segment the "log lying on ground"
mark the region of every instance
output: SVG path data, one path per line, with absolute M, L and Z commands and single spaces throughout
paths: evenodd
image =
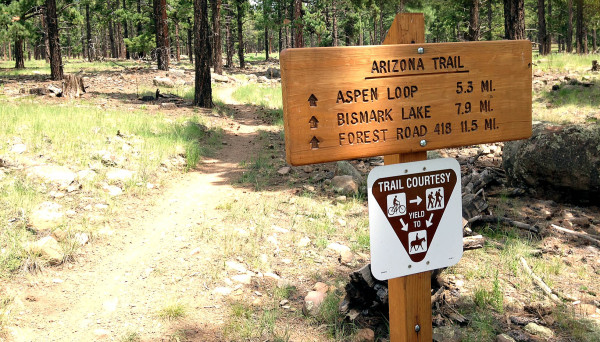
M 551 300 L 557 303 L 561 303 L 561 302 L 557 295 L 553 293 L 553 292 L 547 284 L 545 284 L 543 280 L 532 271 L 523 257 L 520 257 L 520 261 L 523 268 L 526 272 L 532 279 L 542 290 L 545 294 L 549 296 Z
M 521 229 L 530 231 L 535 233 L 539 233 L 539 229 L 531 225 L 504 217 L 499 217 L 488 215 L 479 215 L 469 219 L 469 224 L 484 223 L 504 223 L 515 227 Z
M 482 248 L 485 242 L 485 238 L 481 235 L 475 235 L 477 236 L 473 236 L 465 237 L 463 239 L 463 250 L 471 250 L 475 249 Z
M 579 237 L 586 240 L 599 247 L 600 247 L 600 240 L 597 239 L 595 235 L 588 234 L 583 232 L 579 232 L 571 230 L 552 224 L 549 226 L 555 229 L 562 232 L 568 234 Z

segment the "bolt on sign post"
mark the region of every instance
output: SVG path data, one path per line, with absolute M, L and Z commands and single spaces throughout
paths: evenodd
M 454 218 L 460 217 L 460 169 L 452 161 L 408 163 L 427 160 L 426 150 L 528 138 L 531 134 L 531 43 L 527 41 L 502 41 L 425 44 L 425 30 L 423 13 L 397 14 L 382 46 L 337 47 L 288 49 L 281 52 L 280 59 L 282 81 L 285 139 L 287 160 L 292 166 L 384 155 L 385 164 L 410 163 L 370 174 L 369 207 L 375 206 L 384 232 L 396 239 L 398 255 L 402 255 L 413 271 L 406 273 L 380 267 L 380 277 L 394 276 L 388 280 L 390 316 L 390 337 L 392 341 L 432 341 L 430 270 L 452 264 L 462 255 L 462 249 L 442 257 L 443 262 L 435 262 L 436 247 L 447 232 L 446 225 L 454 226 Z M 462 230 L 458 230 L 450 240 L 462 242 Z M 387 255 L 377 251 L 371 255 Z

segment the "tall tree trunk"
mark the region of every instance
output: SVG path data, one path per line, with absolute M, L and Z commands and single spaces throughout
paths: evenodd
M 268 27 L 267 6 L 267 1 L 263 1 L 263 12 L 264 30 L 264 34 L 265 58 L 268 62 L 269 56 L 269 52 L 268 31 Z
M 61 51 L 60 43 L 59 38 L 59 34 L 58 19 L 56 11 L 56 0 L 47 0 L 46 3 L 48 18 L 48 36 L 50 48 L 50 58 L 51 76 L 52 80 L 63 80 L 63 69 Z
M 156 23 L 156 51 L 157 57 L 158 69 L 168 71 L 169 67 L 169 50 L 168 28 L 166 6 L 166 0 L 154 0 L 154 11 Z
M 546 28 L 547 34 L 546 43 L 547 47 L 546 48 L 547 54 L 550 54 L 552 51 L 552 25 L 551 25 L 553 17 L 552 16 L 552 0 L 548 0 L 547 11 L 547 19 L 548 17 Z
M 283 49 L 282 33 L 283 27 L 283 20 L 281 6 L 282 6 L 281 1 L 283 0 L 279 0 L 277 3 L 278 17 L 278 28 L 279 26 L 278 33 L 278 50 L 280 53 Z
M 576 0 L 576 17 L 577 21 L 576 28 L 576 49 L 577 53 L 581 54 L 585 53 L 584 36 L 583 10 L 583 0 Z
M 110 20 L 108 22 L 108 29 L 110 46 L 111 56 L 113 58 L 118 58 L 116 49 L 114 33 L 113 22 L 114 21 Z
M 492 30 L 493 20 L 492 22 L 493 15 L 492 0 L 487 0 L 487 23 L 488 29 L 487 36 L 487 40 L 490 41 L 493 39 L 493 34 Z
M 238 46 L 238 56 L 241 69 L 245 68 L 244 55 L 244 50 L 243 27 L 243 15 L 244 17 L 243 9 L 243 5 L 241 0 L 236 0 L 237 18 L 237 24 Z
M 384 13 L 383 9 L 384 1 L 380 1 L 379 10 L 379 31 L 380 33 L 379 40 L 378 44 L 380 44 L 384 41 L 386 33 L 386 30 L 384 30 L 383 23 Z
M 91 63 L 93 60 L 94 56 L 92 48 L 91 27 L 90 18 L 89 7 L 89 3 L 86 3 L 85 7 L 86 23 L 86 41 L 87 39 L 86 45 L 88 59 Z
M 332 0 L 332 15 L 331 13 L 332 19 L 332 46 L 338 46 L 338 35 L 337 14 L 337 0 Z
M 573 0 L 567 0 L 568 19 L 567 26 L 566 43 L 566 51 L 571 54 L 573 47 L 573 40 L 572 42 L 573 36 Z
M 505 38 L 511 40 L 526 39 L 525 31 L 524 8 L 524 0 L 503 0 L 504 4 Z
M 43 54 L 45 59 L 47 63 L 50 63 L 50 46 L 48 36 L 48 17 L 47 10 L 45 10 L 41 17 L 42 31 L 42 33 L 44 41 L 44 52 Z
M 597 29 L 594 27 L 592 30 L 592 39 L 593 53 L 597 53 L 596 52 L 598 48 L 597 41 Z
M 194 0 L 194 26 L 195 48 L 195 86 L 194 105 L 206 108 L 210 108 L 213 106 L 212 97 L 210 65 L 211 55 L 211 48 L 209 39 L 208 10 L 207 0 Z
M 546 28 L 545 9 L 545 5 L 544 0 L 538 0 L 538 6 L 537 4 L 538 14 L 538 42 L 539 46 L 538 50 L 540 55 L 548 55 L 547 48 L 547 33 Z
M 15 60 L 15 69 L 24 69 L 25 67 L 24 62 L 23 43 L 23 39 L 21 36 L 17 36 L 15 40 L 15 46 L 14 50 Z
M 222 53 L 222 49 L 220 21 L 222 0 L 211 0 L 212 18 L 213 38 L 214 50 L 212 51 L 214 72 L 220 75 L 223 73 Z
M 226 15 L 225 27 L 226 31 L 226 38 L 225 36 L 226 44 L 226 68 L 232 68 L 233 66 L 234 44 L 232 30 L 232 22 L 233 12 L 229 4 L 227 8 Z
M 124 39 L 128 39 L 129 37 L 129 32 L 127 19 L 123 19 L 124 35 Z M 126 59 L 130 59 L 131 58 L 129 49 L 124 42 L 124 48 L 126 52 L 125 55 Z M 124 10 L 127 12 L 128 10 L 126 6 L 126 1 L 124 0 L 123 1 L 122 5 Z
M 479 23 L 479 0 L 472 0 L 472 4 L 470 12 L 469 40 L 472 41 L 478 41 L 479 39 L 480 30 Z
M 190 62 L 193 63 L 194 59 L 194 53 L 195 53 L 193 49 L 193 31 L 192 27 L 189 27 L 192 25 L 188 25 L 187 33 L 188 43 L 187 41 L 188 47 L 188 54 Z M 188 22 L 188 24 L 192 24 L 190 23 Z
M 175 39 L 176 55 L 176 59 L 178 63 L 180 60 L 180 52 L 181 54 L 180 47 L 180 42 L 179 27 L 179 23 L 178 21 L 174 21 L 175 35 Z
M 303 32 L 303 20 L 301 11 L 302 11 L 302 0 L 294 0 L 294 17 L 295 35 L 294 39 L 296 48 L 300 48 L 304 47 Z

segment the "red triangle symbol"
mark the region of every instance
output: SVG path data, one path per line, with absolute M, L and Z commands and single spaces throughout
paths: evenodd
M 382 211 L 413 262 L 419 262 L 425 258 L 451 196 L 457 181 L 457 176 L 453 169 L 446 169 L 427 172 L 376 179 L 372 187 L 372 193 Z

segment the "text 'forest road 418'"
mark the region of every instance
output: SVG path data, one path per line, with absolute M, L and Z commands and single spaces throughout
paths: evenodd
M 377 279 L 385 280 L 449 266 L 456 264 L 462 256 L 462 234 L 460 166 L 455 159 L 446 158 L 377 167 L 372 170 L 368 178 L 369 217 L 371 230 L 371 251 L 372 273 Z

